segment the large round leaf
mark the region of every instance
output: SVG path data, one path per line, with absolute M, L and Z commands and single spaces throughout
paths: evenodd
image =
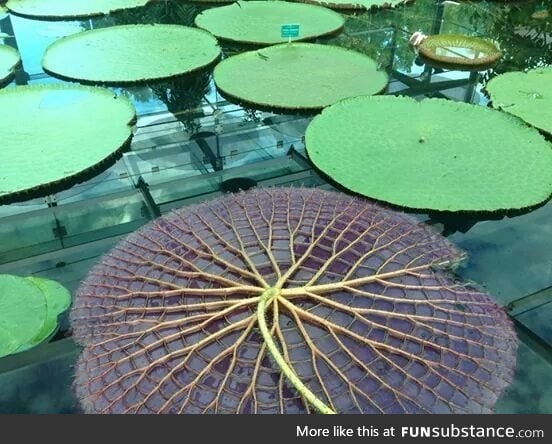
M 165 25 L 127 25 L 102 28 L 79 33 L 60 39 L 46 49 L 42 62 L 44 69 L 53 74 L 66 78 L 95 83 L 118 84 L 163 79 L 196 71 L 216 61 L 221 54 L 216 38 L 206 31 L 184 26 L 163 24 Z
M 389 8 L 413 2 L 415 0 L 296 0 L 304 3 L 308 3 L 322 6 L 337 10 L 368 10 L 380 8 Z
M 108 14 L 114 11 L 137 7 L 146 5 L 151 0 L 57 0 L 53 1 L 43 0 L 9 0 L 6 6 L 12 12 L 20 15 L 39 18 L 47 18 L 54 19 L 59 18 L 63 19 L 74 18 L 80 18 Z
M 51 187 L 55 188 L 72 182 L 115 159 L 118 153 L 126 146 L 132 134 L 130 124 L 134 120 L 135 112 L 129 100 L 122 96 L 118 97 L 109 89 L 67 85 L 50 85 L 46 86 L 25 86 L 0 90 L 0 109 L 4 111 L 0 123 L 1 144 L 0 149 L 0 201 L 24 199 L 28 193 L 49 192 Z
M 41 290 L 45 299 L 46 305 L 46 316 L 43 325 L 34 338 L 29 343 L 30 347 L 36 345 L 48 339 L 58 328 L 58 316 L 68 309 L 71 303 L 71 295 L 69 291 L 57 281 L 32 276 L 26 278 Z
M 263 45 L 279 43 L 289 40 L 281 35 L 281 26 L 285 24 L 296 24 L 300 25 L 298 38 L 293 36 L 292 40 L 306 40 L 333 33 L 342 29 L 345 21 L 341 15 L 325 8 L 302 4 L 279 1 L 240 1 L 227 6 L 205 10 L 195 18 L 195 22 L 197 26 L 210 32 L 220 39 L 236 42 Z
M 124 239 L 94 267 L 77 292 L 71 319 L 75 339 L 85 347 L 76 367 L 75 388 L 86 412 L 125 413 L 306 413 L 313 409 L 283 375 L 280 360 L 270 359 L 266 338 L 280 349 L 278 354 L 314 395 L 338 413 L 401 413 L 488 412 L 512 377 L 516 353 L 515 333 L 505 313 L 484 293 L 450 275 L 447 269 L 463 257 L 447 240 L 410 217 L 340 193 L 310 189 L 276 188 L 233 194 L 163 216 Z M 263 295 L 272 295 L 264 317 L 257 313 Z M 261 318 L 268 327 L 268 336 L 260 335 Z
M 380 93 L 386 87 L 388 80 L 386 73 L 377 69 L 377 62 L 360 53 L 333 46 L 305 43 L 291 43 L 272 46 L 255 51 L 250 51 L 226 59 L 215 67 L 214 78 L 216 85 L 223 94 L 236 101 L 267 108 L 290 110 L 318 110 L 347 97 Z
M 547 133 L 552 135 L 552 67 L 532 69 L 528 73 L 520 72 L 513 72 L 502 74 L 492 79 L 486 86 L 486 91 L 490 96 L 493 106 L 516 116 Z
M 526 208 L 543 202 L 552 196 L 552 148 L 537 131 L 525 125 L 518 119 L 507 114 L 484 107 L 439 99 L 430 99 L 419 101 L 404 97 L 381 96 L 377 97 L 361 97 L 345 100 L 325 110 L 311 122 L 306 132 L 306 147 L 310 158 L 315 165 L 333 179 L 347 188 L 363 195 L 404 207 L 448 211 L 489 211 Z
M 419 53 L 422 59 L 428 63 L 441 67 L 462 70 L 482 70 L 487 69 L 496 63 L 502 56 L 501 52 L 492 41 L 483 38 L 471 36 L 452 34 L 439 34 L 428 36 L 425 38 L 418 48 Z
M 0 357 L 20 351 L 27 348 L 44 323 L 47 315 L 46 301 L 42 292 L 37 286 L 23 277 L 8 275 L 0 275 Z
M 19 63 L 20 59 L 18 52 L 10 46 L 2 44 L 0 44 L 0 84 L 9 78 L 13 74 L 13 70 L 15 66 Z

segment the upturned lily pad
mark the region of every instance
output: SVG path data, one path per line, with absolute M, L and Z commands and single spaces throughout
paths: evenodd
M 62 38 L 46 49 L 42 62 L 43 68 L 51 74 L 70 79 L 93 83 L 120 84 L 164 79 L 193 72 L 212 64 L 220 57 L 220 50 L 216 38 L 204 30 L 178 25 L 126 25 L 103 28 L 83 32 Z
M 20 62 L 20 58 L 17 50 L 8 45 L 0 44 L 0 85 L 8 79 L 13 73 L 14 67 Z
M 462 70 L 482 70 L 487 69 L 494 65 L 502 56 L 502 54 L 496 45 L 490 40 L 478 37 L 453 34 L 440 34 L 427 36 L 419 46 L 418 49 L 420 57 L 427 63 L 441 67 Z
M 312 189 L 274 188 L 227 195 L 220 199 L 179 210 L 158 219 L 124 239 L 94 267 L 77 292 L 71 318 L 75 339 L 85 347 L 76 366 L 75 389 L 86 413 L 308 413 L 319 409 L 312 406 L 318 401 L 332 413 L 489 413 L 502 390 L 510 383 L 516 359 L 517 344 L 511 321 L 489 296 L 448 272 L 464 255 L 440 235 L 410 217 L 345 194 Z
M 517 118 L 489 108 L 441 99 L 428 99 L 420 101 L 404 97 L 383 96 L 379 97 L 359 97 L 345 100 L 326 109 L 308 125 L 305 142 L 309 157 L 317 167 L 337 182 L 350 190 L 372 198 L 409 208 L 444 211 L 491 211 L 528 208 L 548 200 L 552 195 L 552 150 L 550 144 L 534 129 L 527 126 Z
M 534 69 L 526 72 L 511 72 L 499 75 L 490 80 L 486 87 L 486 91 L 490 96 L 493 106 L 516 116 L 533 126 L 547 133 L 552 135 L 552 67 Z
M 262 45 L 269 45 L 288 41 L 288 37 L 281 37 L 281 25 L 292 23 L 300 25 L 299 36 L 291 38 L 291 40 L 307 40 L 334 33 L 342 29 L 344 25 L 344 19 L 341 15 L 326 8 L 303 4 L 280 1 L 240 1 L 227 6 L 205 10 L 195 18 L 195 22 L 197 26 L 210 32 L 218 38 L 234 42 Z
M 304 3 L 308 3 L 322 6 L 337 10 L 368 10 L 380 8 L 390 8 L 412 2 L 416 0 L 296 0 Z
M 53 1 L 47 0 L 9 0 L 6 5 L 10 11 L 19 15 L 35 18 L 63 19 L 82 18 L 100 15 L 106 15 L 115 11 L 143 6 L 152 0 L 57 0 Z
M 69 308 L 71 301 L 71 296 L 68 290 L 56 281 L 34 277 L 24 277 L 9 275 L 0 275 L 0 357 L 20 352 L 33 347 L 47 340 L 58 327 L 58 316 Z
M 377 63 L 372 59 L 360 53 L 334 46 L 306 43 L 291 43 L 272 46 L 255 51 L 250 51 L 226 59 L 216 66 L 214 72 L 214 80 L 217 88 L 229 99 L 255 107 L 285 110 L 318 110 L 347 97 L 376 94 L 382 91 L 388 83 L 387 73 L 378 70 Z
M 0 109 L 4 110 L 0 123 L 2 138 L 0 153 L 0 202 L 26 199 L 29 194 L 49 193 L 51 189 L 66 186 L 115 160 L 120 152 L 127 147 L 132 134 L 131 124 L 135 118 L 135 111 L 130 101 L 122 96 L 117 96 L 109 89 L 71 85 L 50 85 L 8 88 L 0 91 Z

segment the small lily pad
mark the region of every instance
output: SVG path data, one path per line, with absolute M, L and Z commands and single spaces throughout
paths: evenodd
M 228 41 L 261 45 L 267 45 L 285 42 L 289 38 L 281 36 L 281 25 L 291 23 L 300 25 L 299 37 L 292 37 L 292 41 L 307 40 L 334 33 L 342 29 L 344 25 L 344 18 L 339 14 L 326 8 L 311 5 L 279 1 L 240 1 L 227 6 L 205 10 L 195 18 L 195 22 L 197 26 L 210 32 L 218 38 Z
M 47 315 L 46 301 L 40 288 L 26 279 L 18 276 L 6 275 L 0 275 L 0 339 L 0 357 L 20 351 L 27 347 L 33 340 L 37 333 L 41 330 Z
M 59 283 L 53 280 L 35 277 L 31 277 L 25 278 L 41 289 L 46 301 L 46 317 L 42 327 L 29 345 L 36 345 L 48 339 L 58 328 L 58 316 L 68 309 L 71 303 L 71 294 L 66 288 Z
M 427 63 L 440 67 L 461 70 L 482 70 L 487 69 L 494 65 L 502 56 L 502 54 L 496 45 L 490 40 L 478 37 L 454 34 L 440 34 L 427 36 L 423 41 L 418 48 L 420 57 Z
M 0 357 L 24 351 L 33 347 L 45 341 L 54 333 L 58 326 L 58 316 L 69 308 L 71 301 L 71 296 L 68 290 L 59 283 L 53 280 L 35 277 L 23 277 L 11 275 L 0 275 Z
M 135 118 L 135 111 L 130 101 L 122 96 L 117 96 L 106 88 L 67 85 L 21 86 L 0 90 L 0 109 L 5 110 L 0 121 L 0 132 L 2 139 L 0 154 L 0 203 L 26 199 L 29 194 L 48 193 L 54 188 L 67 186 L 103 166 L 107 166 L 118 157 L 132 136 L 131 125 Z
M 59 77 L 78 80 L 84 82 L 109 84 L 113 85 L 165 79 L 193 72 L 205 67 L 216 61 L 221 54 L 216 38 L 206 31 L 186 26 L 164 24 L 162 25 L 121 25 L 81 32 L 58 40 L 46 49 L 42 62 L 43 68 L 48 72 Z
M 101 15 L 106 15 L 115 11 L 143 6 L 152 0 L 57 0 L 53 1 L 43 0 L 9 0 L 6 5 L 9 10 L 16 14 L 33 18 L 65 19 L 76 18 L 83 18 Z
M 348 189 L 363 195 L 399 206 L 421 210 L 486 212 L 529 208 L 546 201 L 552 196 L 552 150 L 550 144 L 535 130 L 511 115 L 485 107 L 441 99 L 428 99 L 420 101 L 404 97 L 378 96 L 347 99 L 326 109 L 308 125 L 305 142 L 309 157 L 320 170 Z
M 214 72 L 214 82 L 222 94 L 235 101 L 263 108 L 285 110 L 316 111 L 347 97 L 376 94 L 382 91 L 389 81 L 386 72 L 378 70 L 377 62 L 367 56 L 357 52 L 334 46 L 306 43 L 288 43 L 266 47 L 260 50 L 247 52 L 226 59 L 216 66 Z
M 17 50 L 8 45 L 0 44 L 0 84 L 7 80 L 13 73 L 15 66 L 20 62 L 20 58 Z
M 534 69 L 526 72 L 510 72 L 499 75 L 490 80 L 486 87 L 486 91 L 490 96 L 493 106 L 516 116 L 546 133 L 552 134 L 552 67 Z

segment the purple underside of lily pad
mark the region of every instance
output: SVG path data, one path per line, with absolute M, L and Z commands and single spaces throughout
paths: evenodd
M 455 277 L 450 271 L 464 256 L 450 242 L 411 217 L 345 194 L 305 188 L 254 189 L 182 209 L 161 217 L 124 239 L 95 266 L 78 290 L 71 317 L 75 338 L 85 347 L 76 367 L 75 386 L 85 412 L 111 413 L 310 413 L 314 410 L 290 382 L 268 350 L 255 315 L 260 295 L 270 287 L 277 292 L 265 311 L 268 328 L 286 362 L 315 396 L 338 413 L 478 413 L 492 411 L 494 403 L 511 380 L 515 365 L 517 344 L 511 321 L 489 295 Z

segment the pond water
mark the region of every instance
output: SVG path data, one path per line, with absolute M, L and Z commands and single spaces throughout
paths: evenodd
M 128 96 L 138 111 L 131 150 L 112 166 L 91 179 L 51 195 L 0 206 L 0 273 L 41 276 L 56 279 L 74 292 L 92 265 L 120 239 L 154 218 L 176 208 L 220 195 L 230 186 L 249 185 L 268 186 L 304 186 L 334 189 L 336 185 L 325 180 L 311 165 L 305 153 L 304 134 L 312 116 L 277 113 L 234 105 L 218 93 L 209 71 L 153 84 L 111 88 L 118 94 Z M 385 94 L 400 94 L 417 98 L 438 97 L 486 106 L 488 102 L 482 87 L 494 74 L 552 65 L 552 17 L 552 2 L 539 0 L 513 3 L 418 0 L 408 6 L 368 13 L 347 14 L 345 28 L 342 34 L 321 39 L 321 43 L 332 44 L 359 51 L 373 58 L 391 77 Z M 514 320 L 520 341 L 515 379 L 496 405 L 497 413 L 552 413 L 552 245 L 552 202 L 524 214 L 495 216 L 482 219 L 474 215 L 416 214 L 469 254 L 457 271 L 463 278 L 473 281 L 491 293 Z M 0 413 L 79 412 L 71 387 L 73 366 L 78 350 L 71 340 L 66 317 L 52 341 L 27 352 L 0 359 Z M 171 23 L 192 25 L 194 17 L 207 6 L 164 2 L 150 6 L 83 21 L 38 21 L 13 15 L 0 18 L 0 29 L 5 43 L 18 49 L 23 62 L 5 88 L 29 84 L 48 84 L 65 82 L 46 74 L 41 67 L 42 54 L 51 43 L 67 35 L 118 24 L 141 23 Z M 465 34 L 493 39 L 504 54 L 494 68 L 479 72 L 445 69 L 425 64 L 407 43 L 413 32 L 428 34 Z M 225 58 L 245 49 L 234 45 L 222 46 Z M 244 81 L 256 81 L 244 73 Z

